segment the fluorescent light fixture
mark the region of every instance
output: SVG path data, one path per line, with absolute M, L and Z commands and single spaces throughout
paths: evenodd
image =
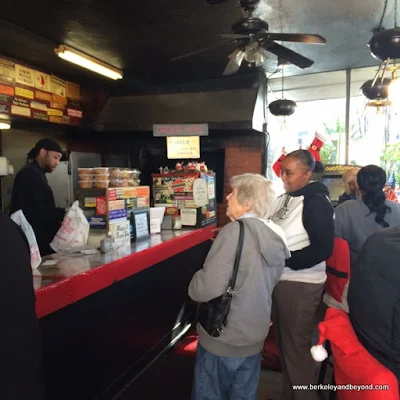
M 84 54 L 66 45 L 60 45 L 59 47 L 54 49 L 56 54 L 61 58 L 68 61 L 85 68 L 115 80 L 122 79 L 122 71 L 118 69 L 104 63 L 94 58 Z
M 6 130 L 11 128 L 11 124 L 10 122 L 0 121 L 0 130 Z

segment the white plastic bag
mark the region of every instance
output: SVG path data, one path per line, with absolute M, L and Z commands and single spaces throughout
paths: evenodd
M 79 202 L 75 201 L 71 207 L 67 212 L 60 228 L 56 235 L 50 244 L 50 247 L 57 252 L 64 252 L 76 247 L 81 247 L 86 245 L 88 240 L 90 226 L 82 210 L 79 206 Z
M 31 264 L 31 268 L 34 269 L 38 268 L 42 261 L 40 253 L 35 234 L 31 226 L 27 220 L 22 210 L 19 210 L 11 215 L 11 219 L 20 226 L 24 233 L 28 242 L 30 250 Z

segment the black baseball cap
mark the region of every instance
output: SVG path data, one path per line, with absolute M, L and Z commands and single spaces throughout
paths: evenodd
M 40 140 L 39 140 L 34 147 L 35 148 L 32 148 L 28 154 L 28 159 L 32 159 L 33 160 L 37 156 L 41 149 L 44 149 L 48 151 L 52 151 L 57 152 L 61 154 L 63 154 L 60 144 L 56 141 L 52 139 L 48 138 L 44 138 Z

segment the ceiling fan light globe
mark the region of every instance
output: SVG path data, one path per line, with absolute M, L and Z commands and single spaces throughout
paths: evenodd
M 267 58 L 263 53 L 261 50 L 257 55 L 255 63 L 256 66 L 258 67 L 262 65 L 266 62 Z
M 244 57 L 247 62 L 252 63 L 256 62 L 256 60 L 257 58 L 255 53 L 253 52 L 245 52 L 245 57 Z

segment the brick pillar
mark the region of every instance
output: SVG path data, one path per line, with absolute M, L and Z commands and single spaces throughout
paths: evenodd
M 254 137 L 251 141 L 244 135 L 240 140 L 233 142 L 230 140 L 225 149 L 224 194 L 224 198 L 231 192 L 230 180 L 233 176 L 245 173 L 262 173 L 264 141 L 263 137 L 259 135 L 259 144 L 254 146 Z M 223 203 L 218 204 L 218 226 L 223 226 L 230 221 L 226 214 L 226 201 Z

